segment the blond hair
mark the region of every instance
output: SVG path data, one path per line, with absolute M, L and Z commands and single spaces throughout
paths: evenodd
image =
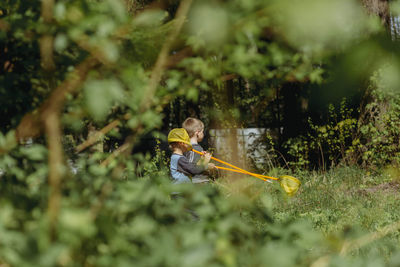
M 189 137 L 193 137 L 196 132 L 204 129 L 204 125 L 202 121 L 198 119 L 190 117 L 189 116 L 182 124 L 182 128 L 184 128 L 188 133 Z

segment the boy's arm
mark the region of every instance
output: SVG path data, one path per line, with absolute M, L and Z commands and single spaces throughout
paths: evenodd
M 198 154 L 192 151 L 188 151 L 184 153 L 185 157 L 187 158 L 189 162 L 194 163 L 198 163 L 201 158 Z M 201 152 L 205 150 L 198 144 L 192 144 L 193 148 Z
M 184 173 L 187 173 L 191 175 L 199 174 L 203 172 L 207 169 L 207 166 L 202 165 L 198 165 L 189 161 L 186 157 L 181 157 L 178 161 L 178 171 L 180 171 Z
M 184 155 L 188 160 L 190 163 L 196 163 L 195 158 L 195 153 L 192 151 L 187 151 L 189 152 L 185 152 Z

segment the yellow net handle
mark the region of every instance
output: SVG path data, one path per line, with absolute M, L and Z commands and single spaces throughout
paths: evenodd
M 219 166 L 215 166 L 216 168 L 229 171 L 245 174 L 247 174 L 255 177 L 264 181 L 267 181 L 267 179 L 261 177 L 256 174 L 252 174 L 249 172 L 244 172 L 240 170 L 233 169 Z
M 225 170 L 243 173 L 247 174 L 260 179 L 266 181 L 266 179 L 279 180 L 279 178 L 267 176 L 259 174 L 249 172 L 245 170 L 231 164 L 223 161 L 214 157 L 211 157 L 213 160 L 221 163 L 231 167 L 235 169 L 235 170 L 223 167 L 216 166 L 217 168 Z M 203 155 L 203 153 L 198 151 L 194 149 L 192 149 L 192 151 L 198 154 Z

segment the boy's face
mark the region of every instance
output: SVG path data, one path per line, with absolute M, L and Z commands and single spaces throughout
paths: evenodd
M 203 140 L 204 136 L 204 129 L 201 130 L 196 132 L 198 142 L 201 142 Z

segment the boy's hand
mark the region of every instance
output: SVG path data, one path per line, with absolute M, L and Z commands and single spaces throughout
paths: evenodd
M 211 163 L 208 163 L 208 170 L 217 169 L 215 164 Z
M 210 161 L 211 157 L 211 153 L 204 151 L 202 156 L 207 163 Z

